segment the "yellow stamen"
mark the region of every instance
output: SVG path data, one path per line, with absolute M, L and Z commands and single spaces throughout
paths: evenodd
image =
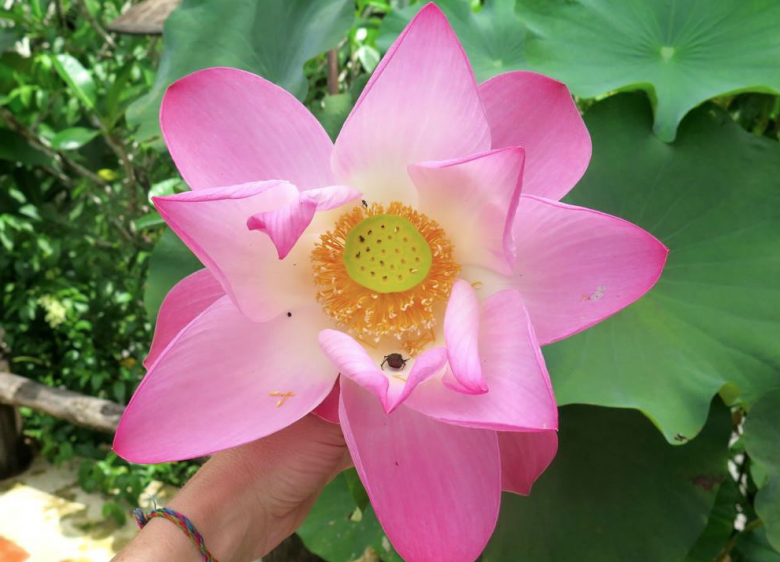
M 277 409 L 282 406 L 288 398 L 294 397 L 296 395 L 292 392 L 287 392 L 283 393 L 279 391 L 276 391 L 269 393 L 269 396 L 274 397 L 280 397 L 276 404 Z
M 434 308 L 448 299 L 452 285 L 460 268 L 453 259 L 453 247 L 440 226 L 425 215 L 396 201 L 387 206 L 373 204 L 369 207 L 357 206 L 339 218 L 331 231 L 321 236 L 311 256 L 315 282 L 318 288 L 317 298 L 327 313 L 340 325 L 352 331 L 355 336 L 366 343 L 379 343 L 385 336 L 392 336 L 402 343 L 402 347 L 412 356 L 433 339 L 432 332 L 435 325 Z M 408 290 L 393 292 L 378 292 L 357 282 L 349 273 L 345 264 L 344 253 L 349 233 L 363 221 L 378 215 L 395 215 L 406 219 L 429 246 L 431 254 L 430 268 L 424 278 Z M 415 268 L 415 255 L 409 255 L 409 266 Z

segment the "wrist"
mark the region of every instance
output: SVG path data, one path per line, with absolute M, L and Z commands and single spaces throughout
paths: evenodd
M 257 475 L 252 475 L 249 469 L 233 458 L 228 459 L 218 455 L 206 463 L 196 475 L 168 505 L 172 509 L 180 512 L 190 519 L 204 538 L 206 546 L 219 562 L 247 562 L 256 559 L 258 552 L 266 553 L 266 547 L 262 533 L 252 533 L 253 529 L 267 528 L 268 519 L 264 506 L 252 497 L 250 482 L 257 479 Z

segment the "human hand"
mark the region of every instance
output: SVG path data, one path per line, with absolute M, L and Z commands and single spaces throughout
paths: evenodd
M 253 560 L 263 556 L 296 530 L 303 521 L 320 491 L 333 477 L 352 464 L 339 425 L 329 423 L 310 415 L 274 435 L 239 447 L 215 454 L 170 503 L 169 507 L 187 516 L 203 535 L 207 547 L 220 562 L 240 562 Z M 114 562 L 150 562 L 158 560 L 200 560 L 198 551 L 186 536 L 170 522 L 153 519 L 117 558 Z

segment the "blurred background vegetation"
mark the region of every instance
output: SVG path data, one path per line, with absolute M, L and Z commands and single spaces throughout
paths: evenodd
M 156 106 L 153 100 L 170 81 L 187 72 L 187 61 L 173 60 L 178 54 L 164 51 L 162 38 L 155 35 L 129 35 L 107 32 L 107 25 L 129 7 L 127 0 L 5 0 L 0 13 L 0 321 L 12 372 L 44 383 L 126 404 L 144 373 L 141 363 L 151 342 L 154 312 L 166 290 L 181 276 L 165 272 L 166 246 L 158 243 L 166 230 L 148 197 L 186 189 L 155 131 Z M 396 14 L 420 2 L 373 0 L 357 0 L 350 6 L 345 28 L 334 43 L 328 36 L 312 40 L 311 52 L 301 49 L 302 77 L 279 70 L 277 81 L 295 92 L 320 119 L 333 138 L 394 34 L 382 33 L 383 22 L 398 31 L 406 19 Z M 121 521 L 152 478 L 180 486 L 197 467 L 189 462 L 133 467 L 110 452 L 110 437 L 23 408 L 24 431 L 37 450 L 54 464 L 77 459 L 82 488 L 108 495 L 104 514 Z M 751 134 L 777 140 L 780 136 L 780 96 L 760 93 L 741 93 L 715 99 L 740 127 Z M 218 21 L 207 21 L 189 32 L 194 43 L 205 39 L 197 34 L 223 32 Z M 458 13 L 477 13 L 484 9 L 479 0 L 459 0 Z M 358 504 L 366 505 L 352 477 L 346 475 L 344 490 L 351 490 Z M 181 41 L 183 14 L 165 38 Z M 147 281 L 152 260 L 161 262 L 154 284 Z M 513 22 L 504 22 L 495 32 L 511 34 Z M 499 71 L 523 66 L 506 59 Z M 188 2 L 193 14 L 204 3 Z M 577 100 L 585 111 L 594 101 Z M 181 267 L 195 267 L 194 260 Z
M 12 372 L 48 384 L 126 404 L 144 373 L 141 363 L 150 345 L 154 319 L 143 306 L 150 256 L 165 227 L 151 205 L 149 196 L 186 189 L 158 136 L 137 140 L 137 126 L 127 124 L 127 108 L 151 91 L 164 46 L 160 36 L 113 34 L 105 29 L 130 4 L 123 0 L 33 0 L 5 2 L 0 14 L 0 290 L 0 319 Z M 197 468 L 191 462 L 132 467 L 110 451 L 110 437 L 22 407 L 24 430 L 40 453 L 56 464 L 78 457 L 81 485 L 88 491 L 100 491 L 112 497 L 104 511 L 121 521 L 152 478 L 180 486 Z M 355 23 L 338 48 L 338 90 L 346 95 L 336 99 L 330 131 L 337 130 L 346 115 L 338 104 L 357 95 L 379 60 L 376 42 L 380 20 L 391 8 L 389 1 L 361 0 L 355 4 Z M 322 115 L 329 83 L 326 53 L 306 61 L 304 69 L 308 90 L 304 103 Z M 167 289 L 155 289 L 152 313 Z

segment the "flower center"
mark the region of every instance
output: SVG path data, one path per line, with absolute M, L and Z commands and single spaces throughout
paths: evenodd
M 343 260 L 348 274 L 354 281 L 367 288 L 380 293 L 404 292 L 414 287 L 423 281 L 429 273 L 432 263 L 432 253 L 426 240 L 408 219 L 401 216 L 388 214 L 378 214 L 364 219 L 350 231 L 346 238 Z
M 453 248 L 441 227 L 425 215 L 394 201 L 386 209 L 383 205 L 357 206 L 340 217 L 332 229 L 321 236 L 311 256 L 318 293 L 317 298 L 325 310 L 339 325 L 348 329 L 359 339 L 370 345 L 378 344 L 385 337 L 394 337 L 409 355 L 413 355 L 435 339 L 433 332 L 436 322 L 437 305 L 446 302 L 459 269 L 452 256 Z

